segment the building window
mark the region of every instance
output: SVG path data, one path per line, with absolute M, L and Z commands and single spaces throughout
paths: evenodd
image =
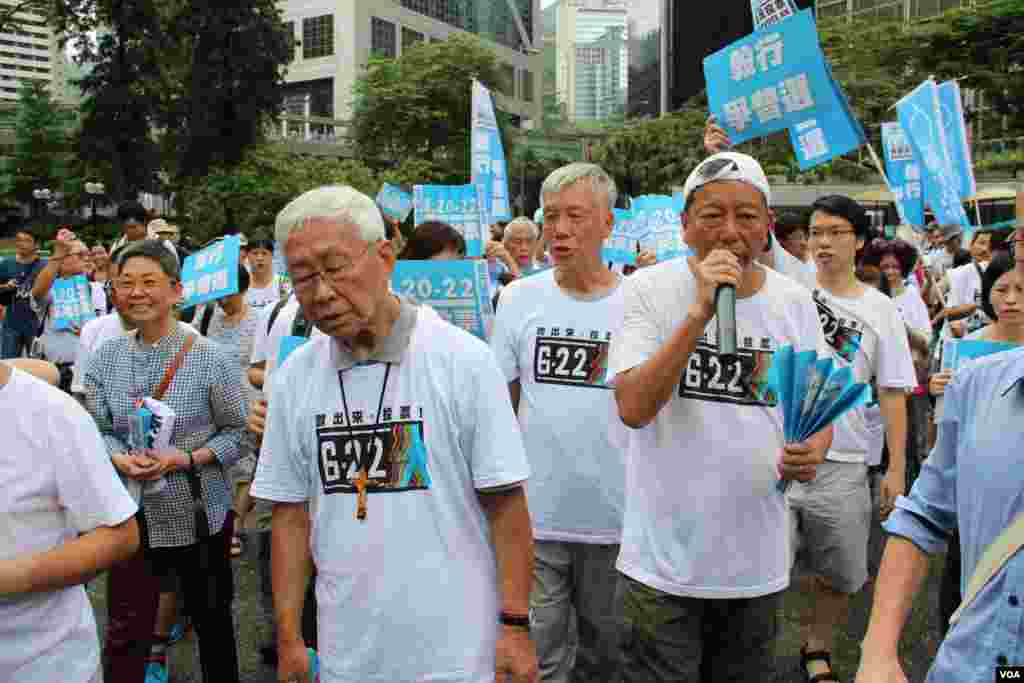
M 404 27 L 402 29 L 402 50 L 403 52 L 417 43 L 425 41 L 425 37 L 423 33 Z
M 333 15 L 324 15 L 315 17 L 303 19 L 303 38 L 302 43 L 304 59 L 312 59 L 334 55 L 333 24 Z
M 295 41 L 295 31 L 296 25 L 294 21 L 289 21 L 284 23 L 286 35 L 292 43 L 291 56 L 292 61 L 294 61 L 296 57 L 296 53 L 297 41 Z
M 430 17 L 448 24 L 452 26 L 466 30 L 472 30 L 470 13 L 464 3 L 457 0 L 400 0 L 400 4 L 405 8 Z
M 522 81 L 521 88 L 522 99 L 526 102 L 534 103 L 534 80 L 532 71 L 525 69 L 522 72 Z
M 605 64 L 605 49 L 600 47 L 576 47 L 577 64 L 590 66 L 601 65 Z
M 376 55 L 388 58 L 395 58 L 397 55 L 397 34 L 396 25 L 388 21 L 373 16 L 371 24 L 371 52 Z

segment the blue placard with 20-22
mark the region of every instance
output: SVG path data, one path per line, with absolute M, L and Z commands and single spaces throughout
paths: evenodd
M 96 317 L 95 309 L 92 300 L 90 284 L 85 276 L 79 275 L 69 278 L 56 280 L 52 287 L 52 301 L 50 313 L 53 320 L 53 329 L 58 330 L 79 328 L 86 322 Z
M 231 235 L 187 257 L 182 267 L 182 284 L 184 293 L 182 306 L 186 308 L 209 302 L 238 293 L 239 289 L 238 273 L 240 250 L 240 239 L 238 235 Z
M 392 290 L 423 304 L 428 305 L 444 319 L 484 340 L 488 338 L 494 314 L 491 302 L 487 264 L 485 260 L 428 261 L 402 261 L 397 262 L 392 275 Z

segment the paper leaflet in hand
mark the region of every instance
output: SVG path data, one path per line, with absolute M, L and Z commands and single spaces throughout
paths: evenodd
M 776 351 L 768 379 L 768 391 L 775 392 L 783 411 L 784 438 L 787 443 L 800 443 L 834 423 L 842 415 L 866 403 L 871 395 L 869 384 L 855 382 L 851 368 L 839 368 L 830 357 L 819 358 L 815 351 L 795 352 L 792 346 L 784 346 Z M 778 484 L 779 491 L 785 491 L 788 482 L 784 480 Z
M 164 451 L 171 447 L 171 439 L 176 417 L 174 410 L 164 402 L 151 398 L 145 398 L 140 406 L 129 418 L 129 447 L 132 452 L 141 453 L 146 450 Z M 167 484 L 164 477 L 152 482 L 144 482 L 140 492 L 147 495 L 163 491 Z M 134 498 L 137 494 L 134 487 L 128 486 Z

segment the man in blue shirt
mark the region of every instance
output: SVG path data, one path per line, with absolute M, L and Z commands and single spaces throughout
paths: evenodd
M 19 357 L 31 347 L 32 342 L 38 331 L 39 321 L 30 304 L 30 294 L 36 277 L 46 264 L 37 254 L 37 245 L 35 237 L 26 230 L 18 230 L 15 235 L 15 258 L 0 260 L 0 305 L 8 306 L 0 337 L 0 358 L 7 359 Z
M 891 534 L 877 583 L 870 624 L 863 643 L 857 683 L 902 683 L 907 680 L 898 660 L 898 641 L 917 592 L 928 573 L 928 555 L 943 550 L 949 531 L 959 528 L 963 570 L 960 588 L 963 592 L 984 551 L 1024 509 L 1024 368 L 1024 348 L 986 357 L 958 371 L 955 381 L 946 388 L 944 411 L 935 447 L 908 497 L 900 497 L 884 528 Z M 1024 665 L 1024 553 L 1017 553 L 996 573 L 949 632 L 928 675 L 927 683 L 953 683 L 994 680 L 996 666 Z M 1024 228 L 1017 230 L 1017 247 L 1024 247 Z M 1024 262 L 1018 261 L 1018 270 L 1024 274 Z

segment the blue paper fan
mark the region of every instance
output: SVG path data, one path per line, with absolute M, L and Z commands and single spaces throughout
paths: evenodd
M 800 443 L 829 426 L 845 413 L 866 403 L 871 394 L 869 384 L 855 382 L 852 371 L 849 367 L 837 368 L 831 357 L 819 358 L 815 351 L 796 352 L 790 345 L 776 350 L 768 379 L 769 390 L 775 392 L 783 411 L 784 436 L 787 443 Z M 780 481 L 777 488 L 783 493 L 786 489 L 789 481 Z

